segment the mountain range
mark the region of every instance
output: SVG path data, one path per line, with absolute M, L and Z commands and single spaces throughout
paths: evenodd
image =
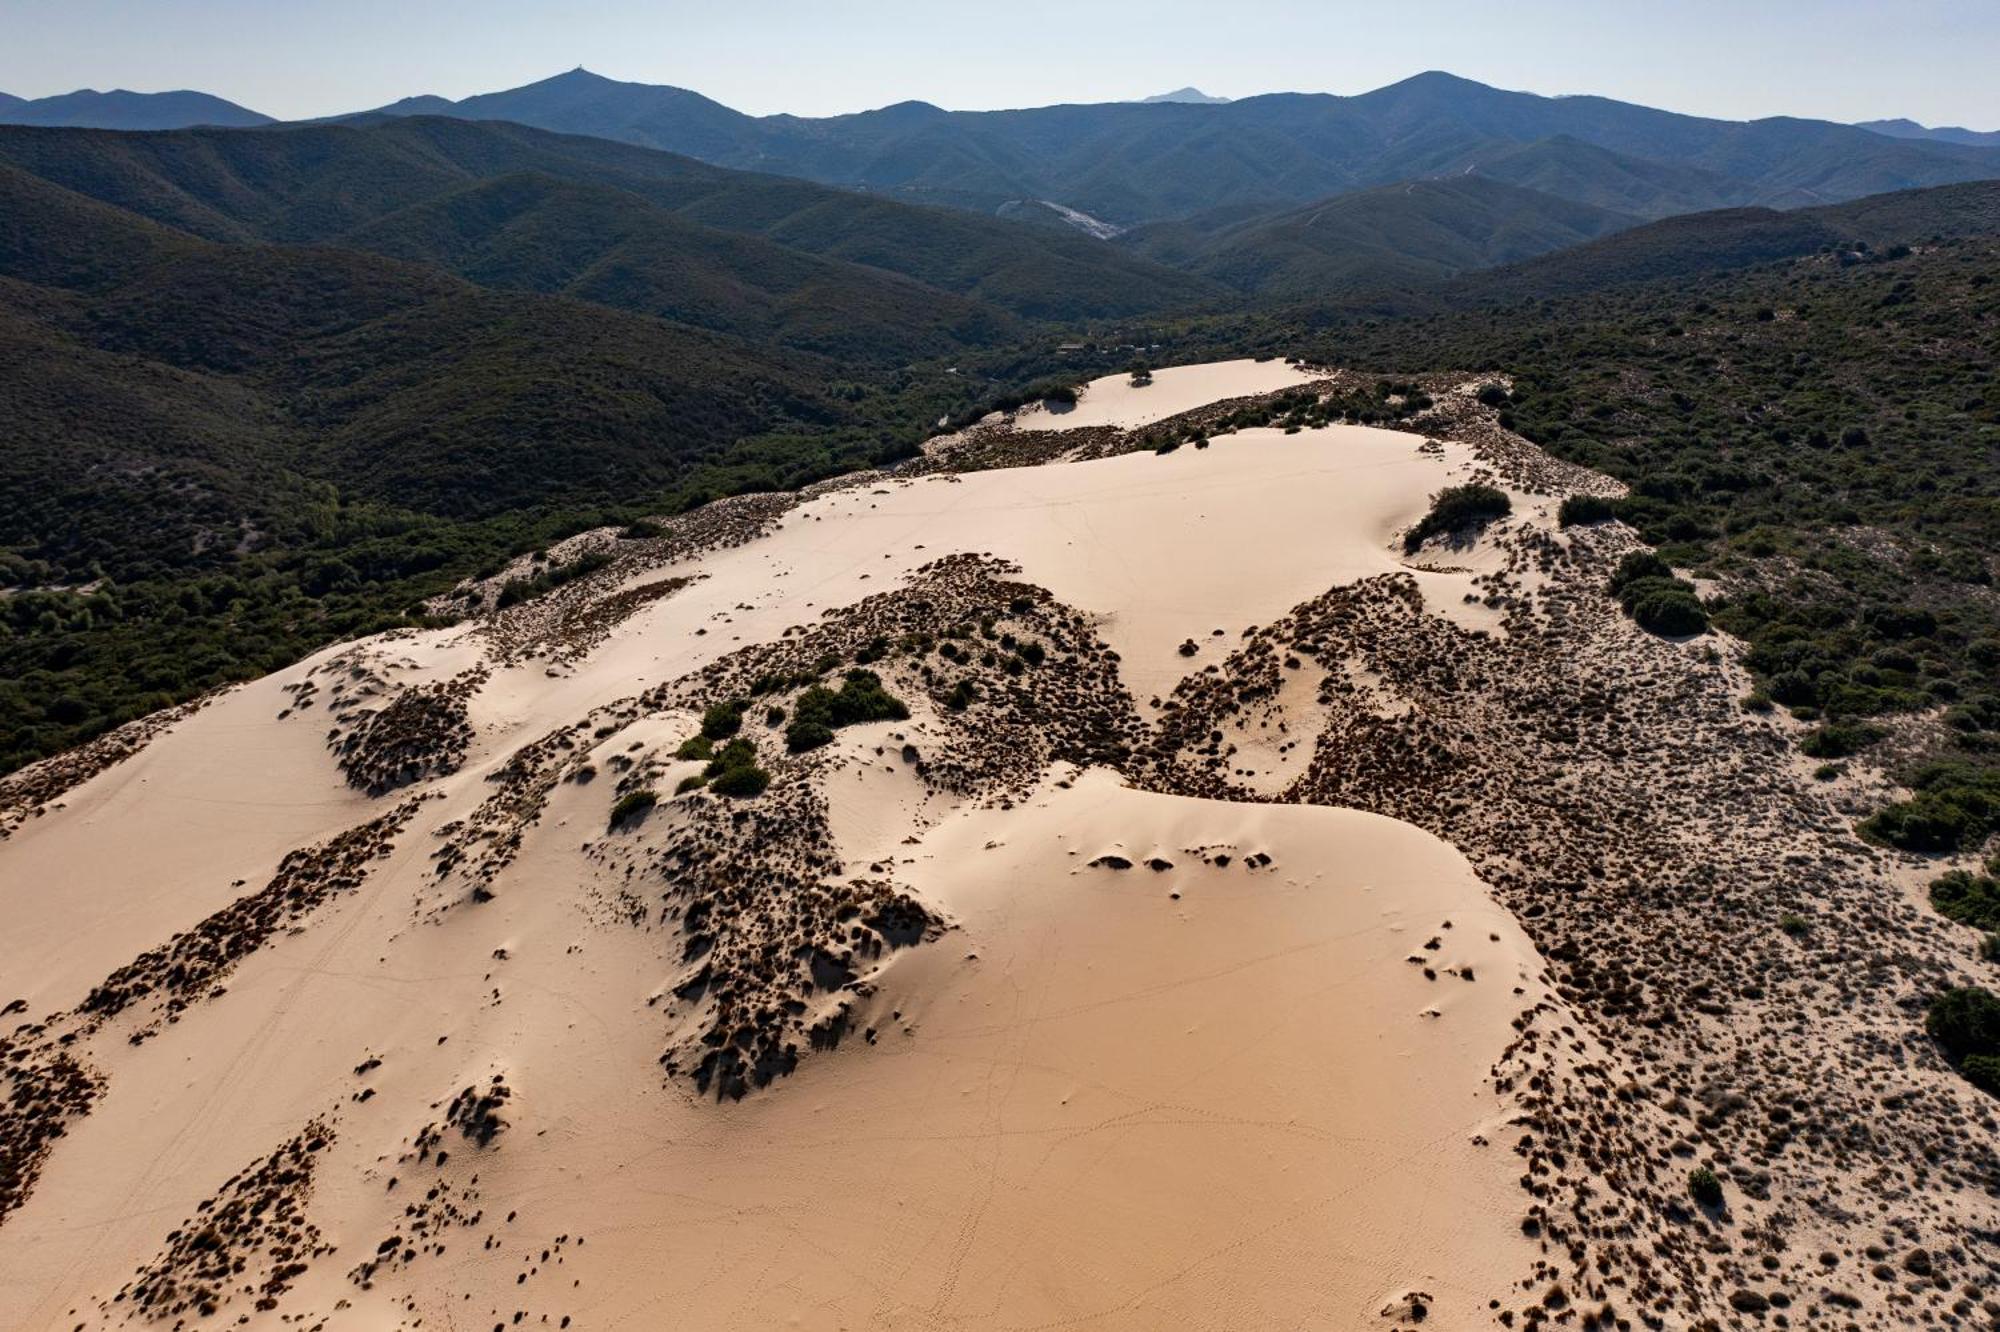
M 1976 131 L 1960 127 L 1928 127 L 1909 119 L 1899 118 L 1860 123 L 1861 128 L 1896 138 L 1934 140 L 1974 146 L 2000 146 L 2000 131 Z
M 1718 208 L 1800 208 L 1899 190 L 2000 176 L 2000 136 L 1886 119 L 1860 127 L 1787 117 L 1737 122 L 1676 114 L 1590 95 L 1545 99 L 1431 71 L 1359 96 L 1283 93 L 1231 101 L 1186 88 L 1136 101 L 964 113 L 910 101 L 844 116 L 748 116 L 685 88 L 611 80 L 580 68 L 524 86 L 456 100 L 421 95 L 329 121 L 359 129 L 414 117 L 501 122 L 666 152 L 707 164 L 983 214 L 1106 240 L 1119 237 L 1133 254 L 1184 253 L 1225 288 L 1256 288 L 1256 269 L 1214 258 L 1212 247 L 1257 213 L 1280 235 L 1291 211 L 1413 180 L 1484 180 L 1535 192 L 1539 201 L 1493 189 L 1480 195 L 1480 213 L 1512 200 L 1486 227 L 1497 240 L 1473 245 L 1458 237 L 1415 260 L 1433 272 L 1507 261 L 1635 222 Z M 79 94 L 0 106 L 0 122 L 139 128 L 266 125 L 265 117 L 204 94 Z M 1275 264 L 1295 277 L 1325 270 Z M 1399 264 L 1410 246 L 1389 238 Z
M 30 125 L 135 130 L 165 130 L 196 126 L 247 127 L 275 123 L 272 118 L 210 94 L 185 90 L 143 94 L 122 89 L 105 92 L 86 89 L 32 100 L 0 93 L 0 123 Z
M 915 100 L 837 117 L 749 116 L 686 88 L 610 80 L 580 68 L 521 87 L 458 99 L 423 94 L 333 119 L 358 126 L 411 115 L 496 120 L 667 151 L 717 165 L 1084 230 L 1100 238 L 1149 223 L 1185 220 L 1223 208 L 1281 211 L 1340 194 L 1418 179 L 1476 175 L 1643 219 L 1731 206 L 1795 207 L 2000 175 L 2000 134 L 1885 120 L 1855 126 L 1781 116 L 1743 123 L 1677 114 L 1594 96 L 1547 97 L 1503 90 L 1433 71 L 1357 96 L 1279 93 L 1230 101 L 1185 88 L 1138 101 L 960 113 Z M 0 122 L 125 129 L 269 124 L 259 113 L 198 93 L 78 93 L 28 102 L 0 101 Z
M 1414 181 L 1343 194 L 1295 210 L 1223 209 L 1183 221 L 1152 224 L 1120 235 L 1118 245 L 1246 294 L 1282 300 L 1306 300 L 1360 289 L 1421 284 L 1567 247 L 1637 224 L 1640 218 L 1474 175 Z
M 1553 191 L 1572 201 L 1648 217 L 1741 204 L 1796 206 L 2000 175 L 2000 148 L 1893 136 L 1851 126 L 1785 117 L 1738 123 L 1670 113 L 1593 96 L 1551 98 L 1493 88 L 1444 73 L 1428 72 L 1359 96 L 1283 93 L 1212 104 L 1173 101 L 1054 106 L 1010 111 L 955 112 L 917 101 L 834 117 L 748 116 L 686 89 L 613 81 L 579 69 L 523 87 L 454 101 L 420 96 L 364 113 L 361 118 L 418 114 L 501 120 L 654 147 L 715 163 L 990 213 L 1021 199 L 1048 201 L 1115 228 L 1184 218 L 1221 207 L 1284 207 L 1410 179 L 1474 174 Z

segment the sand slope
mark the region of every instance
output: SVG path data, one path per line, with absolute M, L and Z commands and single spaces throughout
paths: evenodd
M 1036 404 L 1020 412 L 1016 420 L 1022 430 L 1068 430 L 1100 426 L 1130 428 L 1146 425 L 1211 403 L 1292 388 L 1311 382 L 1316 376 L 1286 361 L 1243 359 L 1165 368 L 1153 372 L 1151 384 L 1134 386 L 1128 373 L 1102 377 L 1086 384 L 1075 405 Z
M 1494 1145 L 1511 1110 L 1490 1077 L 1522 1012 L 1545 999 L 1534 949 L 1450 847 L 1402 822 L 1336 809 L 1234 804 L 1131 790 L 1111 771 L 1023 758 L 1088 703 L 1136 735 L 1149 700 L 1217 661 L 1248 629 L 1333 586 L 1405 568 L 1393 538 L 1473 457 L 1408 434 L 1340 427 L 1294 435 L 1250 430 L 1199 450 L 836 488 L 701 554 L 614 572 L 572 596 L 605 600 L 681 578 L 575 650 L 515 649 L 477 625 L 334 649 L 198 711 L 0 841 L 0 998 L 19 999 L 13 1066 L 46 1071 L 59 1047 L 102 1079 L 88 1110 L 64 1119 L 18 1209 L 0 1218 L 0 1304 L 22 1328 L 120 1323 L 150 1312 L 218 1325 L 415 1326 L 750 1327 L 1355 1327 L 1420 1298 L 1450 1326 L 1474 1324 L 1528 1261 L 1512 1157 Z M 739 1102 L 700 1091 L 662 1053 L 688 1049 L 708 997 L 696 969 L 776 927 L 751 916 L 712 940 L 680 854 L 747 808 L 796 809 L 804 878 L 768 880 L 781 908 L 835 882 L 884 882 L 922 904 L 930 930 L 804 912 L 805 926 L 861 939 L 861 952 L 798 963 L 806 1020 L 845 1010 L 826 1049 Z M 968 638 L 971 659 L 891 645 L 876 666 L 916 715 L 848 729 L 833 747 L 790 760 L 760 718 L 745 723 L 777 780 L 757 802 L 670 798 L 634 828 L 606 828 L 617 790 L 645 781 L 665 795 L 700 765 L 671 757 L 747 652 L 783 653 L 882 614 Z M 413 698 L 423 724 L 452 739 L 416 778 L 372 797 L 342 778 L 335 744 Z M 1297 382 L 1282 362 L 1161 372 L 1145 411 Z M 982 556 L 971 595 L 1009 564 L 1040 599 L 1004 594 L 995 630 L 948 602 L 950 555 Z M 1051 645 L 1003 709 L 1002 630 Z M 1463 616 L 1471 572 L 1417 572 L 1427 597 Z M 939 703 L 954 672 L 983 681 L 963 714 Z

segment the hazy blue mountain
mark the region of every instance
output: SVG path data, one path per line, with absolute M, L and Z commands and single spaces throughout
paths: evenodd
M 1976 131 L 1960 127 L 1928 127 L 1907 118 L 1860 122 L 1858 127 L 1895 138 L 1935 140 L 1973 146 L 2000 146 L 2000 131 Z
M 1780 206 L 1809 204 L 1813 200 L 1802 191 L 1779 193 L 1776 197 L 1750 183 L 1699 167 L 1679 166 L 1598 147 L 1566 134 L 1522 144 L 1508 144 L 1478 155 L 1465 166 L 1465 174 L 1497 180 L 1566 199 L 1648 219 L 1763 201 Z
M 1139 99 L 1143 104 L 1171 103 L 1209 105 L 1219 105 L 1232 100 L 1225 97 L 1211 96 L 1192 86 L 1186 86 L 1176 90 Z
M 447 115 L 463 119 L 503 120 L 566 133 L 584 134 L 680 153 L 725 165 L 743 165 L 746 158 L 755 158 L 760 137 L 757 120 L 690 91 L 669 86 L 614 81 L 578 68 L 522 87 L 455 100 L 428 95 L 406 98 L 366 114 L 389 115 Z
M 1308 299 L 1363 289 L 1428 285 L 1468 270 L 1509 263 L 1574 245 L 1636 224 L 1638 218 L 1472 175 L 1408 182 L 1341 195 L 1280 214 L 1246 214 L 1241 208 L 1135 229 L 1118 243 L 1249 294 L 1276 300 Z
M 185 90 L 151 93 L 117 90 L 102 92 L 88 89 L 34 100 L 7 99 L 0 102 L 0 123 L 43 126 L 131 130 L 179 129 L 196 126 L 249 127 L 274 123 L 272 118 L 209 94 Z
M 0 91 L 0 112 L 4 112 L 6 109 L 21 105 L 25 99 Z
M 529 86 L 422 108 L 461 117 L 500 119 L 684 153 L 714 163 L 990 213 L 1032 199 L 1070 208 L 1117 227 L 1182 218 L 1233 205 L 1287 206 L 1408 179 L 1475 172 L 1588 204 L 1650 217 L 1738 202 L 1795 207 L 1914 187 L 2000 177 L 2000 147 L 1894 137 L 1851 126 L 1791 118 L 1736 122 L 1676 114 L 1597 97 L 1548 97 L 1505 91 L 1443 73 L 1426 73 L 1356 97 L 1281 93 L 1217 103 L 1170 101 L 1059 106 L 992 112 L 953 112 L 915 101 L 833 118 L 749 117 L 686 89 L 618 82 L 577 70 Z

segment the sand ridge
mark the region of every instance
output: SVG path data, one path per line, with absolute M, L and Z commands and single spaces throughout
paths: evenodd
M 1082 386 L 1076 404 L 1043 403 L 1031 405 L 1017 413 L 1013 424 L 1022 431 L 1065 431 L 1107 426 L 1128 429 L 1144 426 L 1217 402 L 1267 394 L 1312 383 L 1318 376 L 1292 362 L 1275 358 L 1260 360 L 1243 359 L 1162 368 L 1149 373 L 1148 382 L 1139 385 L 1129 373 L 1100 377 Z

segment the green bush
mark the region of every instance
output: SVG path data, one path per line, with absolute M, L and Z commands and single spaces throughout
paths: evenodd
M 713 745 L 706 735 L 697 734 L 682 742 L 676 751 L 676 758 L 685 761 L 706 761 L 713 757 Z
M 2000 931 L 2000 882 L 1990 873 L 1994 866 L 1988 865 L 1989 873 L 1977 874 L 1964 870 L 1953 870 L 1932 881 L 1929 887 L 1929 897 L 1932 904 L 1941 914 L 1956 922 L 1989 931 Z
M 1699 600 L 1693 585 L 1674 576 L 1670 566 L 1654 551 L 1635 551 L 1624 556 L 1608 584 L 1627 614 L 1649 632 L 1676 638 L 1703 633 L 1708 629 L 1708 615 Z
M 1700 1205 L 1711 1208 L 1720 1207 L 1725 1199 L 1721 1182 L 1713 1170 L 1704 1165 L 1691 1171 L 1688 1181 L 1690 1193 Z
M 785 735 L 788 750 L 794 753 L 804 752 L 831 743 L 835 734 L 833 728 L 825 723 L 796 717 L 787 728 Z
M 1650 632 L 1667 637 L 1683 637 L 1705 633 L 1708 627 L 1708 617 L 1691 586 L 1677 580 L 1669 585 L 1639 584 L 1625 607 L 1636 623 Z
M 747 701 L 739 698 L 712 705 L 704 712 L 701 725 L 701 735 L 711 741 L 721 741 L 737 734 L 740 730 Z
M 1608 521 L 1616 518 L 1616 509 L 1613 501 L 1605 497 L 1592 495 L 1573 495 L 1564 499 L 1559 510 L 1559 524 L 1564 527 Z
M 757 764 L 757 752 L 754 743 L 747 738 L 740 736 L 731 740 L 717 752 L 702 774 L 710 789 L 724 795 L 748 797 L 760 794 L 769 786 L 770 775 Z
M 2000 1096 L 2000 1056 L 1990 1055 L 1970 1055 L 1960 1064 L 1960 1071 L 1970 1083 L 1991 1095 Z
M 1883 733 L 1877 728 L 1860 721 L 1829 721 L 1805 736 L 1800 743 L 1800 750 L 1808 756 L 1828 759 L 1849 757 L 1881 739 Z
M 753 797 L 760 794 L 768 787 L 770 780 L 768 772 L 754 764 L 727 768 L 709 780 L 709 789 L 725 795 L 740 797 Z
M 786 734 L 787 747 L 793 752 L 802 752 L 830 743 L 837 728 L 877 720 L 906 720 L 910 714 L 906 705 L 884 689 L 878 676 L 869 670 L 849 670 L 839 690 L 831 690 L 816 684 L 803 691 L 795 702 Z
M 1491 486 L 1473 483 L 1444 489 L 1435 496 L 1430 511 L 1404 536 L 1405 553 L 1414 553 L 1430 537 L 1483 525 L 1511 513 L 1511 501 L 1505 493 Z
M 610 552 L 590 551 L 567 565 L 548 567 L 532 578 L 514 578 L 504 584 L 496 598 L 496 607 L 504 609 L 539 596 L 608 566 L 614 561 Z
M 1610 590 L 1615 594 L 1621 593 L 1626 587 L 1644 580 L 1674 581 L 1675 577 L 1671 568 L 1652 550 L 1631 551 L 1622 558 L 1610 580 Z
M 1864 838 L 1916 853 L 1951 853 L 1979 843 L 2000 828 L 2000 768 L 1983 767 L 1963 760 L 1929 764 L 1908 777 L 1907 784 L 1913 788 L 1913 798 L 1890 805 L 1860 824 Z
M 2000 999 L 1981 987 L 1967 987 L 1948 990 L 1933 1000 L 1926 1018 L 1926 1031 L 1939 1044 L 1950 1061 L 1973 1082 L 1989 1092 L 2000 1092 L 2000 1080 L 1993 1075 L 2000 1070 Z
M 657 793 L 650 789 L 639 789 L 627 793 L 614 804 L 610 816 L 610 825 L 615 828 L 641 816 L 654 807 L 658 799 Z

